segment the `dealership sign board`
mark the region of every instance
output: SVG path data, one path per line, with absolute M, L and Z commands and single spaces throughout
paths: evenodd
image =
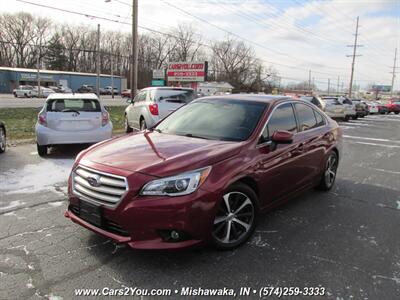
M 202 82 L 206 80 L 207 72 L 207 62 L 173 62 L 168 64 L 167 77 L 169 82 Z
M 165 77 L 165 73 L 164 69 L 154 69 L 153 72 L 153 77 L 151 78 L 156 79 L 164 79 Z

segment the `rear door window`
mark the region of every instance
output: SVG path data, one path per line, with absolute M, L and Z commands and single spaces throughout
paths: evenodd
M 326 125 L 325 124 L 325 120 L 323 116 L 318 112 L 315 109 L 314 112 L 316 119 L 317 123 L 317 127 L 322 126 Z
M 317 127 L 317 123 L 316 118 L 314 113 L 314 109 L 313 109 L 307 105 L 296 103 L 295 106 L 300 127 L 300 131 L 304 131 Z
M 297 126 L 295 117 L 293 107 L 291 103 L 286 103 L 277 107 L 272 114 L 264 131 L 262 135 L 265 141 L 270 140 L 272 135 L 275 131 L 288 131 L 293 133 L 297 133 Z
M 185 104 L 190 102 L 194 99 L 194 95 L 193 90 L 175 89 L 158 89 L 156 93 L 156 100 L 157 102 L 161 101 L 173 103 L 181 103 Z
M 69 111 L 90 112 L 101 112 L 100 103 L 95 99 L 53 99 L 47 102 L 47 112 L 65 112 Z

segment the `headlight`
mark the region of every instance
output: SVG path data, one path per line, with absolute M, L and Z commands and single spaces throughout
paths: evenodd
M 190 194 L 197 190 L 197 189 L 206 179 L 211 171 L 211 167 L 208 167 L 196 170 L 195 170 L 178 175 L 155 180 L 148 183 L 143 187 L 140 193 L 142 195 L 157 195 L 178 196 Z

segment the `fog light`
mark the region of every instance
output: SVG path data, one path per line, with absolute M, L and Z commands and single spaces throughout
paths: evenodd
M 180 236 L 178 232 L 174 230 L 172 230 L 170 234 L 171 238 L 174 240 L 176 240 L 180 238 Z

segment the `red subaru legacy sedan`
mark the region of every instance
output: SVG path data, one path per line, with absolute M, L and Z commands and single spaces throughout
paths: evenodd
M 341 151 L 341 131 L 337 124 L 314 105 L 282 96 L 244 95 L 228 95 L 226 96 L 200 98 L 174 112 L 154 127 L 148 130 L 112 139 L 92 146 L 78 155 L 69 180 L 69 207 L 65 214 L 72 221 L 119 243 L 125 243 L 136 249 L 171 249 L 184 248 L 208 242 L 222 249 L 232 249 L 244 243 L 254 231 L 259 213 L 298 195 L 302 191 L 315 187 L 328 191 L 334 183 Z

